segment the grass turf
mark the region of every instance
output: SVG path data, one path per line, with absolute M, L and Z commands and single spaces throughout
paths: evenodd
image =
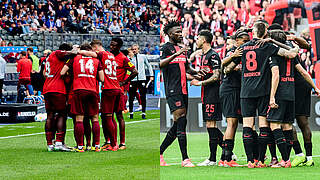
M 181 168 L 181 157 L 177 140 L 168 148 L 164 154 L 164 159 L 171 166 L 167 167 L 160 167 L 160 179 L 167 180 L 167 179 L 174 180 L 186 180 L 190 179 L 194 180 L 209 179 L 243 179 L 247 180 L 252 179 L 266 180 L 275 179 L 283 180 L 286 179 L 320 179 L 320 132 L 313 132 L 313 159 L 315 162 L 315 167 L 276 168 L 261 168 L 249 169 L 246 167 L 237 167 L 229 168 L 213 166 L 207 167 Z M 187 135 L 188 145 L 188 152 L 192 162 L 197 163 L 204 161 L 209 156 L 208 137 L 207 133 L 190 133 Z M 234 152 L 238 157 L 238 164 L 246 164 L 246 158 L 241 136 L 242 133 L 236 133 L 236 139 Z M 299 134 L 299 138 L 304 154 L 303 140 L 300 132 Z M 221 149 L 218 145 L 217 161 L 220 159 Z M 161 143 L 166 134 L 162 133 L 160 135 L 160 143 Z M 268 159 L 266 161 L 267 165 L 270 160 L 269 150 L 267 150 Z M 282 157 L 277 149 L 277 154 L 279 159 Z M 294 153 L 292 149 L 291 160 L 294 158 Z
M 4 139 L 2 137 L 22 135 L 27 135 L 33 133 L 40 133 L 44 131 L 44 122 L 38 122 L 0 126 L 0 175 L 0 179 L 111 179 L 159 179 L 159 116 L 159 110 L 147 111 L 147 121 L 135 123 L 130 123 L 126 125 L 126 139 L 127 149 L 114 152 L 86 152 L 82 153 L 70 152 L 47 152 L 46 147 L 46 143 L 44 134 L 40 134 L 29 136 L 19 137 L 15 137 Z M 70 146 L 75 146 L 75 143 L 72 130 L 68 130 L 66 137 L 66 143 Z M 141 120 L 141 113 L 135 113 L 135 117 L 132 121 L 137 121 Z M 67 120 L 67 129 L 72 129 L 73 125 L 72 120 Z M 101 143 L 105 142 L 101 128 Z M 125 118 L 126 122 L 130 121 L 126 113 Z

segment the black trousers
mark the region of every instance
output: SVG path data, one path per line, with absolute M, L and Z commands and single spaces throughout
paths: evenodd
M 2 92 L 4 79 L 0 79 L 0 104 L 2 101 Z
M 133 112 L 133 102 L 136 95 L 137 88 L 139 90 L 141 102 L 142 108 L 142 112 L 145 112 L 146 110 L 146 85 L 147 85 L 145 80 L 140 80 L 142 81 L 132 81 L 130 82 L 129 93 L 129 111 L 132 112 Z

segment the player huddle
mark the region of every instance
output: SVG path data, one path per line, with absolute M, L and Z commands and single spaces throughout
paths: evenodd
M 310 113 L 310 106 L 311 88 L 320 96 L 320 91 L 313 82 L 310 76 L 305 70 L 298 55 L 299 47 L 310 47 L 305 40 L 289 36 L 275 24 L 269 27 L 267 22 L 260 20 L 255 23 L 252 30 L 253 39 L 251 39 L 247 29 L 239 29 L 230 40 L 235 42 L 228 46 L 226 56 L 222 60 L 212 48 L 211 44 L 213 37 L 209 30 L 200 31 L 196 42 L 197 48 L 201 49 L 201 61 L 200 70 L 196 71 L 189 66 L 187 52 L 190 48 L 182 46 L 182 32 L 179 22 L 171 21 L 164 26 L 164 33 L 169 36 L 169 41 L 162 46 L 160 66 L 162 70 L 165 86 L 167 102 L 172 113 L 174 122 L 167 134 L 160 147 L 160 166 L 168 166 L 163 157 L 163 153 L 177 137 L 179 142 L 183 167 L 194 167 L 188 156 L 187 150 L 186 127 L 187 121 L 186 116 L 188 104 L 187 80 L 191 80 L 190 85 L 201 86 L 201 94 L 203 117 L 208 133 L 210 154 L 209 158 L 197 165 L 200 166 L 211 166 L 215 165 L 227 167 L 235 167 L 240 165 L 233 159 L 234 138 L 238 123 L 243 123 L 243 131 L 242 138 L 247 160 L 247 168 L 260 168 L 267 167 L 264 159 L 268 145 L 272 156 L 269 166 L 276 168 L 303 165 L 312 166 L 314 163 L 312 159 L 312 151 L 311 134 L 307 118 Z M 292 125 L 296 118 L 304 136 L 306 156 L 302 152 L 295 130 Z M 218 129 L 216 121 L 222 121 L 222 114 L 227 118 L 227 128 L 224 134 Z M 222 147 L 222 153 L 219 161 L 215 158 L 218 146 Z M 293 161 L 289 160 L 292 146 L 297 156 Z M 255 128 L 255 119 L 258 115 L 259 136 Z M 279 162 L 276 153 L 277 146 L 283 158 Z
M 43 73 L 46 79 L 44 85 L 43 92 L 45 99 L 45 106 L 47 114 L 47 120 L 45 125 L 45 129 L 48 151 L 70 151 L 64 142 L 66 131 L 66 124 L 67 116 L 72 117 L 74 122 L 74 135 L 77 145 L 74 150 L 78 152 L 84 152 L 84 150 L 92 150 L 98 152 L 102 149 L 105 151 L 116 151 L 119 149 L 125 149 L 125 124 L 122 113 L 126 108 L 127 97 L 124 93 L 127 84 L 138 74 L 134 66 L 130 61 L 120 50 L 122 46 L 123 42 L 120 38 L 112 38 L 110 45 L 110 52 L 104 50 L 100 40 L 94 40 L 90 43 L 85 43 L 78 47 L 67 43 L 63 43 L 59 46 L 59 50 L 52 52 L 45 62 L 45 67 Z M 101 119 L 105 142 L 104 146 L 100 147 L 100 136 L 99 113 L 101 111 Z M 117 124 L 114 118 L 114 113 L 116 114 L 120 129 L 120 145 L 118 145 L 117 138 Z M 100 92 L 99 83 L 101 83 L 101 102 L 99 94 Z M 91 130 L 93 135 L 93 141 L 91 145 Z M 86 147 L 84 147 L 84 135 L 86 138 Z M 132 72 L 128 78 L 127 71 Z

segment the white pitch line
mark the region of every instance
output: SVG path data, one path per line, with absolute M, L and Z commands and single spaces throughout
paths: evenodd
M 0 139 L 7 139 L 19 137 L 24 137 L 36 135 L 45 134 L 45 132 L 42 132 L 38 133 L 27 134 L 12 136 L 0 137 Z M 136 121 L 127 122 L 124 124 L 132 124 L 146 122 L 151 121 L 158 120 L 161 118 L 154 118 L 156 119 L 151 119 Z M 68 129 L 65 131 L 72 131 L 75 129 Z

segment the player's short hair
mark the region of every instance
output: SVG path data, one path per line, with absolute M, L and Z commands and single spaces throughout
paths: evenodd
M 88 43 L 87 42 L 82 44 L 81 43 L 80 50 L 85 50 L 89 51 L 92 50 L 92 46 Z
M 27 50 L 28 51 L 33 52 L 33 48 L 32 47 L 28 47 Z
M 128 56 L 129 52 L 128 50 L 121 50 L 122 53 L 126 56 Z
M 72 50 L 72 44 L 71 43 L 67 43 L 66 42 L 62 43 L 59 47 L 59 50 L 63 50 L 68 51 Z
M 180 27 L 180 25 L 178 21 L 174 20 L 170 21 L 164 26 L 163 32 L 168 35 L 169 32 L 171 28 L 176 27 Z
M 95 40 L 91 40 L 93 41 L 89 44 L 92 46 L 96 45 L 101 46 L 102 46 L 102 41 L 98 39 L 93 39 Z
M 266 31 L 266 25 L 262 22 L 256 22 L 254 25 L 254 29 L 256 29 L 257 34 L 258 38 L 261 38 L 265 35 Z
M 27 54 L 27 52 L 25 51 L 21 51 L 21 53 L 19 53 L 23 56 L 26 56 Z
M 271 30 L 270 33 L 270 37 L 273 39 L 282 43 L 285 43 L 287 39 L 287 37 L 284 31 L 282 30 Z
M 204 37 L 206 42 L 209 43 L 211 43 L 213 38 L 213 37 L 212 33 L 208 30 L 202 30 L 199 32 L 199 36 L 203 36 Z
M 273 23 L 273 24 L 269 26 L 268 30 L 274 30 L 278 29 L 279 30 L 283 30 L 283 29 L 280 24 L 276 23 Z
M 118 37 L 115 37 L 110 40 L 116 42 L 117 42 L 118 46 L 121 47 L 122 47 L 123 43 L 123 40 L 122 39 Z
M 250 37 L 248 33 L 249 32 L 238 30 L 240 31 L 237 31 L 235 35 L 235 39 L 242 38 L 244 37 L 242 36 L 246 36 Z

